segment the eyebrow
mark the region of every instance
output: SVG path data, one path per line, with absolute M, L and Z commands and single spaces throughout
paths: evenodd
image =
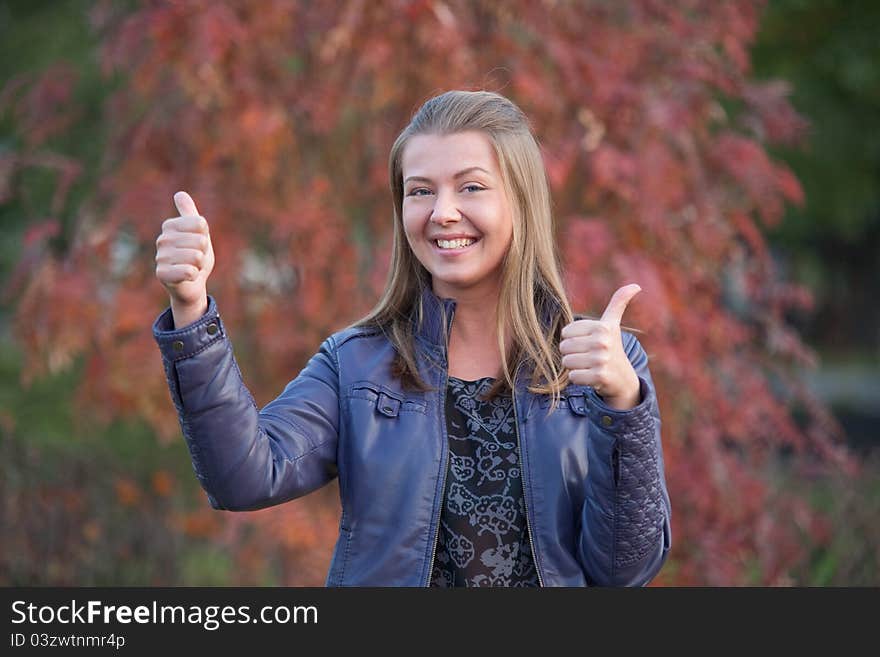
M 478 166 L 473 166 L 462 170 L 454 174 L 453 178 L 457 179 L 475 171 L 480 171 L 490 176 L 492 176 L 490 172 L 483 168 Z M 431 179 L 420 176 L 409 176 L 404 181 L 404 185 L 410 181 L 416 181 L 431 182 Z

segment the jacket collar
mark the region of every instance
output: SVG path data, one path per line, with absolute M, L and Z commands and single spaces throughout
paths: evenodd
M 429 284 L 422 288 L 420 298 L 420 307 L 416 309 L 416 313 L 413 319 L 413 328 L 415 335 L 421 338 L 431 345 L 442 348 L 446 347 L 456 308 L 456 300 L 451 298 L 441 298 L 434 294 Z M 558 303 L 546 303 L 538 310 L 543 325 L 549 329 L 553 320 L 562 310 Z

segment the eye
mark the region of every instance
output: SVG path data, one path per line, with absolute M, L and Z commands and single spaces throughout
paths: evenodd
M 471 192 L 481 191 L 485 189 L 485 188 L 480 185 L 476 184 L 469 184 L 462 188 L 466 191 Z
M 406 195 L 409 196 L 422 196 L 432 193 L 429 189 L 422 187 L 418 187 L 410 190 Z

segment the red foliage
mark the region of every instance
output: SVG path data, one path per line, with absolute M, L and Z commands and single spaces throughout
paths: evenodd
M 675 540 L 673 557 L 657 582 L 684 584 L 786 583 L 786 571 L 807 555 L 802 535 L 822 540 L 821 521 L 801 500 L 772 489 L 766 466 L 784 447 L 804 462 L 818 458 L 837 466 L 850 466 L 834 421 L 797 380 L 790 366 L 808 364 L 812 354 L 786 324 L 785 312 L 809 303 L 807 292 L 779 280 L 759 226 L 778 221 L 787 203 L 804 201 L 794 174 L 767 154 L 767 144 L 797 140 L 805 124 L 788 103 L 784 84 L 749 80 L 749 53 L 762 2 L 642 1 L 577 3 L 426 1 L 303 3 L 277 0 L 228 4 L 202 1 L 145 4 L 131 14 L 118 14 L 111 3 L 99 3 L 92 14 L 103 37 L 101 59 L 105 72 L 123 75 L 125 82 L 103 107 L 112 134 L 101 185 L 84 209 L 69 250 L 57 256 L 25 244 L 17 332 L 29 355 L 26 378 L 84 355 L 87 364 L 80 397 L 83 410 L 106 418 L 130 414 L 145 418 L 166 438 L 178 433 L 157 353 L 147 328 L 167 299 L 152 275 L 153 243 L 179 189 L 188 189 L 211 222 L 217 264 L 209 291 L 219 299 L 247 381 L 262 404 L 295 375 L 323 337 L 361 315 L 375 301 L 387 263 L 390 216 L 385 160 L 393 139 L 422 100 L 448 88 L 489 88 L 513 97 L 531 117 L 545 151 L 574 306 L 596 312 L 622 283 L 639 282 L 643 288 L 625 321 L 641 328 L 659 390 Z M 310 517 L 302 506 L 234 520 L 259 525 L 259 541 L 274 540 L 298 565 L 312 553 L 322 566 L 336 531 L 328 509 Z M 54 116 L 51 76 L 17 101 L 28 142 L 40 142 L 59 119 L 33 122 L 32 117 Z M 239 535 L 242 564 L 253 566 L 262 553 Z M 188 531 L 213 531 L 191 520 Z

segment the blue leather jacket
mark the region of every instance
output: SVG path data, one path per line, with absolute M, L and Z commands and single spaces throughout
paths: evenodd
M 327 586 L 427 586 L 431 575 L 449 455 L 444 408 L 447 372 L 445 346 L 456 303 L 427 293 L 423 296 L 424 322 L 415 332 L 422 378 L 434 392 L 405 391 L 389 372 L 395 350 L 381 332 L 352 327 L 332 335 L 276 399 L 259 411 L 242 379 L 214 299 L 202 319 L 175 331 L 170 308 L 160 315 L 152 329 L 160 348 L 171 393 L 197 476 L 215 510 L 246 511 L 272 506 L 308 494 L 338 476 L 342 510 L 338 538 L 326 582 Z M 528 392 L 521 375 L 513 393 L 528 528 L 540 583 L 545 586 L 646 585 L 666 560 L 671 541 L 670 505 L 665 482 L 658 407 L 645 352 L 633 335 L 623 332 L 624 348 L 640 379 L 642 402 L 628 412 L 609 409 L 590 387 L 569 385 L 552 413 L 548 397 Z

